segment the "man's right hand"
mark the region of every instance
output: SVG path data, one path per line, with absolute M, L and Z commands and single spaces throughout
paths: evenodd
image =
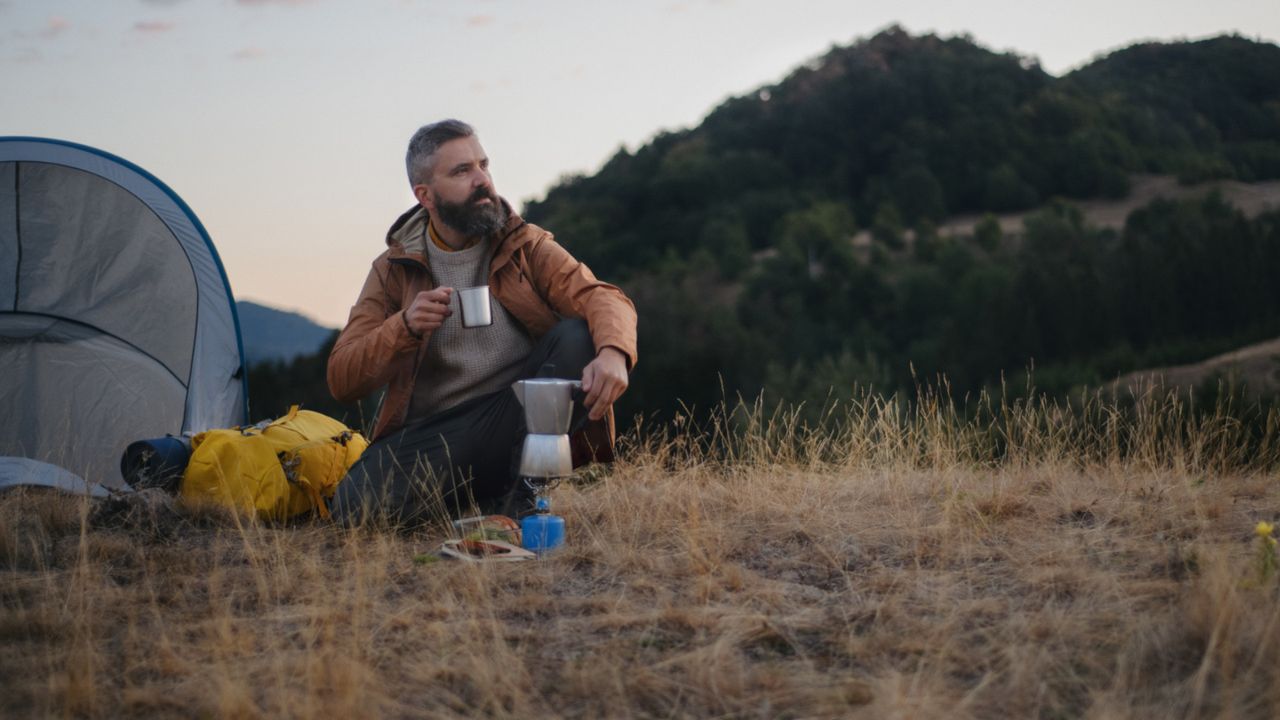
M 440 327 L 446 318 L 452 314 L 448 306 L 454 289 L 450 287 L 438 287 L 428 291 L 419 292 L 404 313 L 405 322 L 412 333 L 421 336 Z

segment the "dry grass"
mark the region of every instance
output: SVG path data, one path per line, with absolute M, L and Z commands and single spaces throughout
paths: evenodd
M 1095 399 L 1074 412 L 1047 402 L 994 405 L 963 420 L 950 404 L 926 395 L 911 411 L 872 397 L 826 414 L 824 429 L 805 429 L 794 415 L 745 406 L 700 425 L 643 432 L 608 475 L 554 493 L 571 538 L 561 554 L 536 563 L 480 566 L 432 560 L 440 529 L 404 533 L 374 528 L 346 532 L 321 524 L 282 528 L 181 514 L 154 495 L 112 515 L 79 501 L 40 493 L 0 497 L 0 714 L 4 716 L 343 717 L 1280 717 L 1280 579 L 1258 573 L 1255 523 L 1280 518 L 1280 479 L 1275 422 L 1259 436 L 1220 413 L 1196 414 L 1174 398 L 1146 398 L 1126 413 Z

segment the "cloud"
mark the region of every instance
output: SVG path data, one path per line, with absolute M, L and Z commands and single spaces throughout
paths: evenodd
M 185 0 L 142 0 L 145 4 L 165 6 L 172 6 L 184 1 Z
M 258 47 L 247 47 L 236 51 L 232 55 L 232 59 L 249 61 L 259 59 L 265 56 L 266 52 L 262 49 Z
M 71 26 L 71 22 L 61 16 L 51 16 L 48 20 L 45 27 L 38 33 L 42 37 L 51 39 L 59 36 L 66 32 Z
M 493 24 L 497 19 L 491 15 L 474 15 L 466 18 L 466 26 L 475 28 L 488 26 Z
M 175 27 L 174 23 L 166 21 L 140 21 L 133 24 L 133 30 L 138 33 L 145 34 L 162 34 L 170 31 Z

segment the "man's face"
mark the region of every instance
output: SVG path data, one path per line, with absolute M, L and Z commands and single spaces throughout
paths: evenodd
M 477 138 L 473 136 L 449 141 L 440 146 L 435 156 L 435 161 L 429 182 L 414 187 L 415 195 L 436 219 L 468 237 L 481 237 L 494 233 L 504 225 L 507 219 L 507 213 L 498 197 L 488 170 L 489 161 Z

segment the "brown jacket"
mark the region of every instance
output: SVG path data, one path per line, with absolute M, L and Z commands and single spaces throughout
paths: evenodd
M 358 299 L 328 359 L 327 380 L 332 395 L 341 402 L 352 402 L 387 387 L 372 436 L 376 440 L 403 426 L 430 332 L 420 339 L 409 334 L 401 313 L 419 293 L 433 288 L 425 250 L 427 212 L 416 206 L 400 216 L 387 233 L 387 250 L 375 259 Z M 488 272 L 491 294 L 519 321 L 536 341 L 563 317 L 585 318 L 597 352 L 608 345 L 618 349 L 627 357 L 629 370 L 637 362 L 636 315 L 633 304 L 618 287 L 597 280 L 588 267 L 574 259 L 547 231 L 528 223 L 514 213 L 500 234 Z M 593 422 L 573 440 L 575 467 L 588 460 L 611 461 L 615 424 L 611 411 L 601 421 Z

